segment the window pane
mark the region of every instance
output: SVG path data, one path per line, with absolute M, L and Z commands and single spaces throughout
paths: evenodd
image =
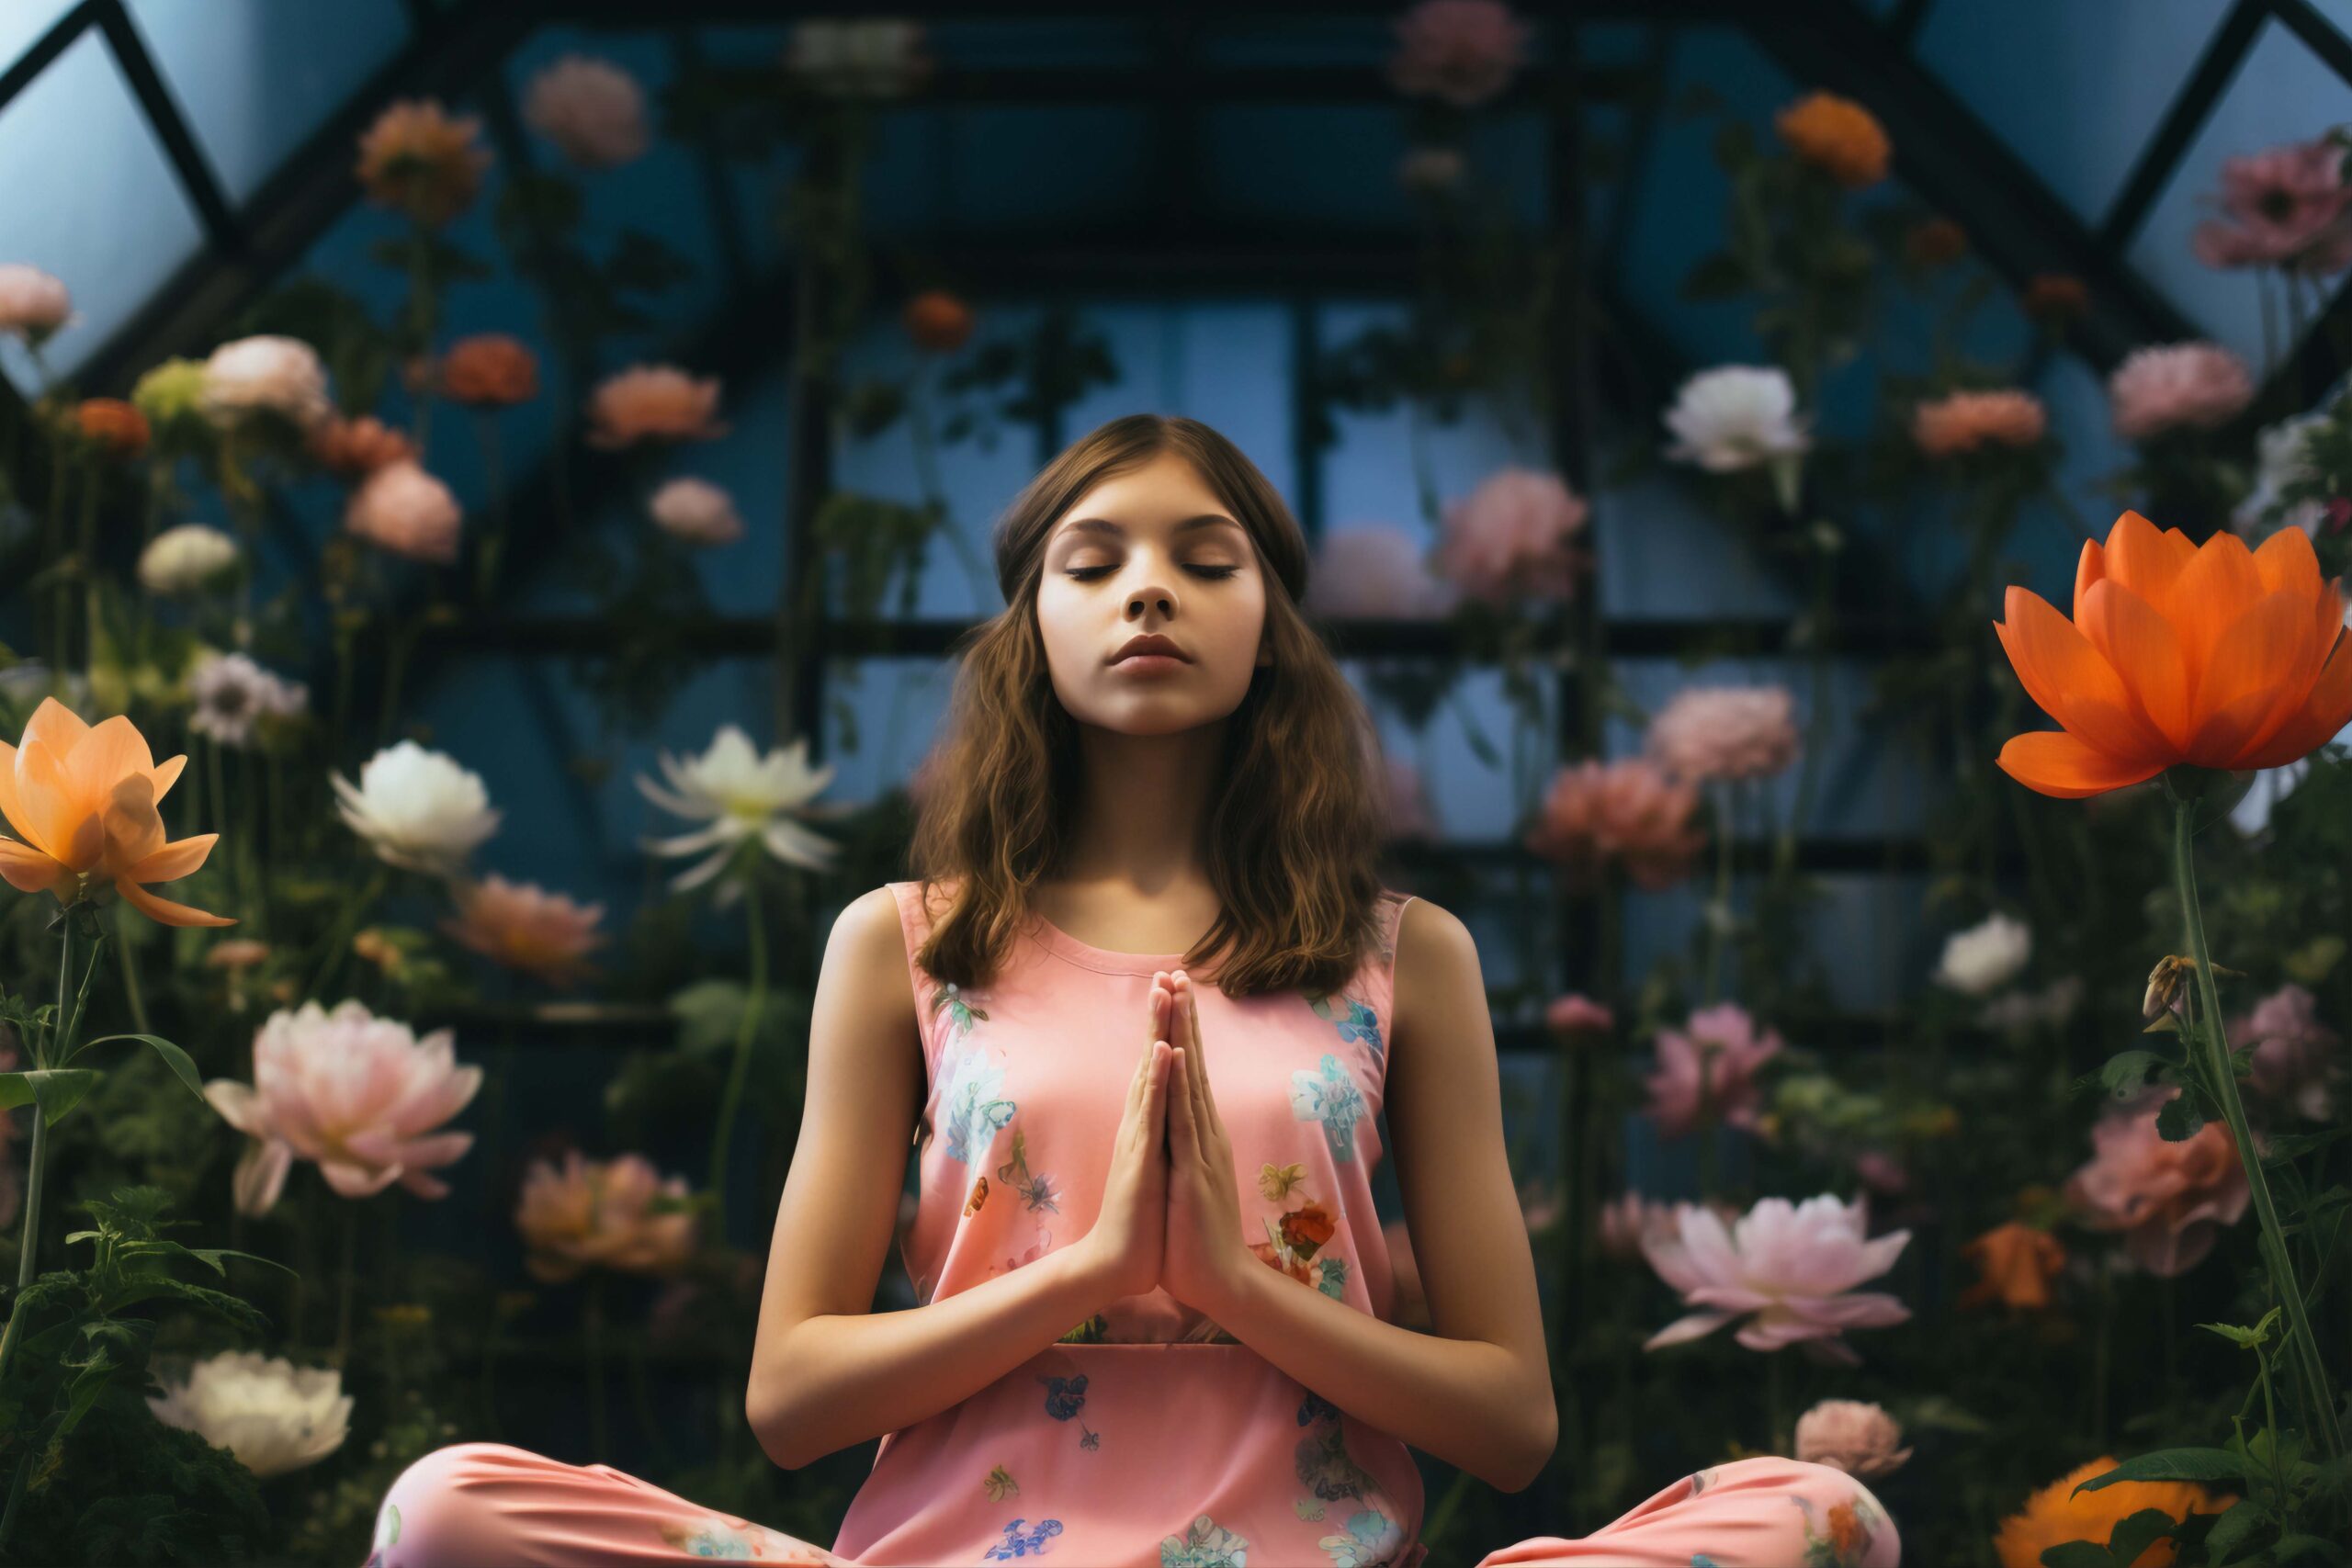
M 15 62 L 72 6 L 75 0 L 11 0 L 0 8 L 0 70 Z

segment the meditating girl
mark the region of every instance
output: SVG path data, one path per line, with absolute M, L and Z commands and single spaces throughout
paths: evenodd
M 1557 1418 L 1533 1263 L 1502 1133 L 1498 1068 L 1477 952 L 1454 914 L 1381 886 L 1374 869 L 1383 828 L 1368 715 L 1301 610 L 1308 547 L 1284 503 L 1237 446 L 1194 420 L 1138 414 L 1109 422 L 1057 457 L 1013 502 L 994 536 L 1004 609 L 970 637 L 944 735 L 918 773 L 914 876 L 852 900 L 833 925 L 813 1003 L 805 1119 L 775 1227 L 745 1411 L 765 1451 L 787 1469 L 878 1436 L 876 1460 L 829 1549 L 707 1509 L 605 1465 L 577 1466 L 505 1444 L 461 1442 L 419 1459 L 387 1494 L 370 1568 L 580 1568 L 706 1555 L 815 1564 L 970 1564 L 1033 1556 L 1089 1568 L 1411 1568 L 1424 1558 L 1418 1448 L 1506 1492 L 1532 1484 L 1554 1451 Z M 1594 1535 L 1496 1543 L 1477 1566 L 1562 1563 L 1732 1568 L 1892 1568 L 1897 1534 L 1869 1490 L 1838 1468 L 1763 1456 L 1686 1474 Z M 1433 1332 L 1402 1326 L 1374 1189 L 1384 1116 Z M 871 1311 L 896 1228 L 910 1138 L 921 1201 L 902 1253 L 918 1305 Z

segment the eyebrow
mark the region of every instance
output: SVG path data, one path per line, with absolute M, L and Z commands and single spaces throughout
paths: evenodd
M 1065 525 L 1063 532 L 1102 534 L 1123 540 L 1128 532 L 1122 525 L 1109 519 L 1090 517 L 1072 521 Z M 1206 513 L 1186 519 L 1177 524 L 1172 532 L 1178 535 L 1222 525 L 1236 528 L 1241 525 L 1225 513 Z

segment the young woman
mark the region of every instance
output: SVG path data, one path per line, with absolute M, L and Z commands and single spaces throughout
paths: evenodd
M 917 878 L 854 900 L 834 923 L 814 1002 L 806 1117 L 775 1227 L 745 1409 L 766 1452 L 788 1469 L 878 1435 L 880 1450 L 830 1551 L 705 1508 L 605 1465 L 575 1466 L 504 1444 L 457 1443 L 418 1460 L 385 1497 L 371 1568 L 639 1563 L 700 1554 L 820 1564 L 965 1564 L 1035 1556 L 1093 1568 L 1415 1568 L 1424 1495 L 1409 1444 L 1510 1492 L 1531 1484 L 1554 1450 L 1557 1420 L 1533 1266 L 1504 1144 L 1496 1051 L 1474 942 L 1453 913 L 1380 886 L 1372 731 L 1364 709 L 1299 609 L 1308 558 L 1301 530 L 1262 475 L 1230 442 L 1197 421 L 1133 414 L 1074 443 L 1016 499 L 995 536 L 1004 610 L 968 642 L 946 731 L 918 775 Z M 1897 1535 L 1868 1488 L 1833 1467 L 1757 1457 L 1685 1475 L 1593 1536 L 1498 1544 L 1478 1567 L 1573 1562 L 1690 1568 L 1891 1568 Z M 1393 1322 L 1393 1272 L 1371 1193 L 1384 1112 L 1435 1333 Z M 896 1225 L 910 1132 L 919 1155 L 920 1209 L 901 1247 L 919 1305 L 870 1311 Z

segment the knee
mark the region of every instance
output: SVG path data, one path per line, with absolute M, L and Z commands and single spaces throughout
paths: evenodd
M 379 1504 L 371 1555 L 363 1568 L 473 1568 L 477 1564 L 510 1564 L 526 1560 L 512 1538 L 514 1522 L 503 1506 L 516 1496 L 516 1487 L 558 1461 L 511 1445 L 477 1441 L 447 1445 L 419 1457 L 396 1478 Z
M 1855 1568 L 1895 1568 L 1900 1560 L 1899 1538 L 1892 1517 L 1865 1483 L 1838 1467 L 1816 1462 L 1792 1460 L 1783 1461 L 1799 1471 L 1795 1489 L 1813 1505 L 1806 1509 L 1809 1534 L 1829 1541 L 1833 1550 L 1830 1561 Z

